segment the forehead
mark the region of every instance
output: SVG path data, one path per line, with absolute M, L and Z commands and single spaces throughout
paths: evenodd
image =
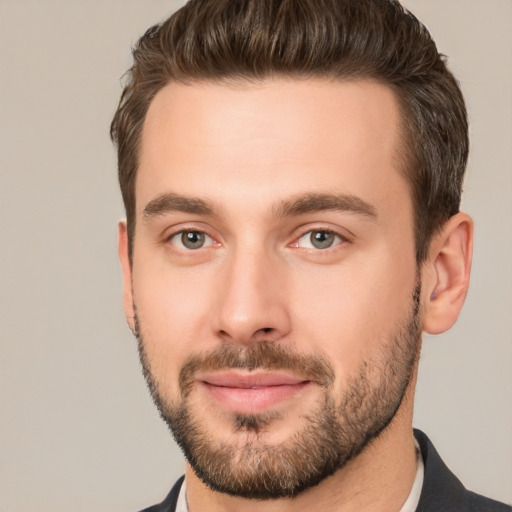
M 138 213 L 156 195 L 169 192 L 198 196 L 206 195 L 221 203 L 234 200 L 233 191 L 241 203 L 255 197 L 279 200 L 282 193 L 323 192 L 334 187 L 345 193 L 370 196 L 385 195 L 395 181 L 405 185 L 399 172 L 400 132 L 400 114 L 396 98 L 391 88 L 372 81 L 353 81 L 277 78 L 254 83 L 197 82 L 189 85 L 170 83 L 158 93 L 150 105 L 143 129 L 139 168 L 136 187 Z

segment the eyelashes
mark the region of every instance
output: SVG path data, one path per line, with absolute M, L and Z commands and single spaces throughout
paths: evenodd
M 348 240 L 344 237 L 331 230 L 325 229 L 314 229 L 307 232 L 301 236 L 293 246 L 296 247 L 301 247 L 309 249 L 325 250 L 337 245 Z
M 327 228 L 318 228 L 314 229 L 310 229 L 304 232 L 292 242 L 287 247 L 307 249 L 309 251 L 326 251 L 344 243 L 349 242 L 348 238 L 339 233 Z M 223 245 L 204 231 L 199 229 L 192 229 L 183 229 L 170 235 L 166 240 L 172 247 L 181 252 L 191 252 L 213 247 L 220 247 Z
M 168 239 L 171 244 L 181 250 L 197 250 L 206 247 L 210 247 L 215 245 L 214 239 L 204 232 L 196 230 L 183 230 L 171 235 Z

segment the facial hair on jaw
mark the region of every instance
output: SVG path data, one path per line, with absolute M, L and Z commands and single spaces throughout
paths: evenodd
M 317 484 L 335 472 L 356 456 L 391 423 L 399 408 L 415 369 L 421 344 L 420 299 L 420 283 L 414 291 L 410 310 L 406 318 L 397 326 L 395 334 L 388 339 L 378 341 L 382 346 L 377 358 L 365 360 L 361 365 L 358 374 L 345 384 L 342 395 L 338 398 L 333 394 L 334 370 L 329 361 L 320 356 L 299 354 L 278 343 L 263 341 L 244 348 L 236 344 L 222 345 L 207 354 L 192 354 L 181 368 L 179 380 L 181 398 L 174 402 L 165 395 L 165 383 L 158 381 L 153 373 L 139 319 L 136 314 L 134 334 L 137 338 L 142 369 L 155 404 L 196 475 L 209 487 L 215 491 L 235 496 L 260 500 L 292 497 Z M 233 432 L 246 437 L 237 446 L 216 440 L 206 424 L 192 408 L 190 398 L 194 385 L 194 376 L 199 371 L 213 371 L 226 369 L 267 370 L 286 371 L 317 383 L 323 392 L 315 408 L 302 417 L 302 427 L 280 445 L 265 444 L 260 433 L 272 428 L 272 423 L 280 419 L 281 414 L 272 412 L 252 415 L 233 414 Z

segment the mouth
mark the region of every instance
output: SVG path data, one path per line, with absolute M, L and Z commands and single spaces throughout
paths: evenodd
M 312 381 L 299 377 L 283 373 L 262 372 L 243 373 L 232 371 L 203 375 L 197 380 L 212 399 L 228 411 L 240 414 L 255 414 L 262 413 L 278 405 L 298 397 L 307 387 L 311 385 Z

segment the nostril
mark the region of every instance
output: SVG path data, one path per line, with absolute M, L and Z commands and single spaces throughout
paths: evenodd
M 264 327 L 266 328 L 261 328 L 255 331 L 252 338 L 256 339 L 267 338 L 270 334 L 274 332 L 275 329 L 270 327 Z

